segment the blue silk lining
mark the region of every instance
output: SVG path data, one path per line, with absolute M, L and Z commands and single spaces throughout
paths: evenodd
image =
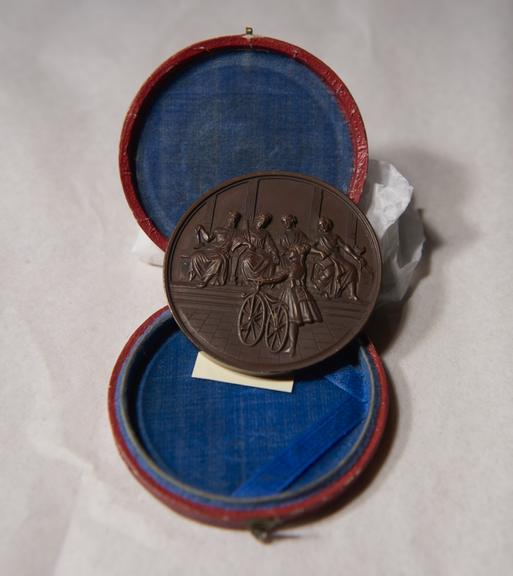
M 122 369 L 117 390 L 116 407 L 122 433 L 139 465 L 159 483 L 167 489 L 198 502 L 214 503 L 237 508 L 265 506 L 267 501 L 295 500 L 347 472 L 364 449 L 371 433 L 379 402 L 379 390 L 364 348 L 356 344 L 326 363 L 311 368 L 296 376 L 293 394 L 282 393 L 193 378 L 191 374 L 197 351 L 181 333 L 168 312 L 163 312 L 137 343 Z
M 134 142 L 134 162 L 135 184 L 139 199 L 147 215 L 164 236 L 169 236 L 180 217 L 199 196 L 224 181 L 251 172 L 277 170 L 295 172 L 316 177 L 346 192 L 353 174 L 354 156 L 348 124 L 333 93 L 316 74 L 304 65 L 289 57 L 270 52 L 243 49 L 211 53 L 197 58 L 189 66 L 184 66 L 169 79 L 141 112 L 138 132 Z

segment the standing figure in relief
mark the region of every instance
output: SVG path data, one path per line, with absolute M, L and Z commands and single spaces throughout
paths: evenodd
M 299 327 L 307 323 L 322 322 L 322 317 L 319 308 L 306 286 L 306 259 L 311 247 L 306 243 L 292 245 L 285 254 L 287 262 L 287 267 L 283 276 L 284 286 L 281 296 L 281 301 L 287 306 L 289 321 L 289 343 L 284 352 L 292 355 L 295 353 Z

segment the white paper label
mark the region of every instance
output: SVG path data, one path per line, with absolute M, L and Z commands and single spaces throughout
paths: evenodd
M 275 391 L 291 393 L 293 388 L 294 383 L 293 379 L 286 379 L 278 377 L 274 378 L 266 378 L 247 375 L 237 372 L 221 366 L 212 360 L 202 352 L 198 352 L 192 375 L 194 378 L 198 378 L 223 382 L 233 384 L 253 387 Z

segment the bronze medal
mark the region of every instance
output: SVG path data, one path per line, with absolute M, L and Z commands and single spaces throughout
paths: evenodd
M 370 224 L 358 208 L 338 190 L 314 178 L 296 174 L 272 172 L 240 177 L 206 193 L 181 218 L 169 242 L 164 265 L 164 281 L 170 308 L 180 328 L 195 345 L 217 361 L 242 372 L 258 375 L 276 375 L 288 373 L 319 362 L 340 350 L 360 332 L 374 308 L 379 292 L 381 276 L 381 260 L 378 242 Z

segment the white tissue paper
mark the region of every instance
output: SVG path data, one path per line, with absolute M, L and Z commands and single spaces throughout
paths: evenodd
M 383 262 L 383 278 L 378 305 L 388 303 L 402 301 L 412 281 L 414 272 L 422 257 L 422 250 L 425 239 L 421 215 L 412 205 L 413 187 L 392 164 L 384 161 L 370 159 L 367 179 L 359 206 L 366 215 L 373 227 L 380 243 Z M 140 230 L 132 250 L 141 261 L 152 265 L 162 266 L 164 253 Z
M 413 187 L 392 164 L 384 161 L 370 159 L 368 174 L 359 206 L 366 215 L 374 229 L 379 240 L 383 263 L 383 276 L 378 305 L 402 301 L 412 282 L 415 270 L 421 260 L 425 238 L 421 215 L 413 206 Z

